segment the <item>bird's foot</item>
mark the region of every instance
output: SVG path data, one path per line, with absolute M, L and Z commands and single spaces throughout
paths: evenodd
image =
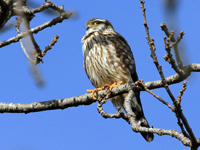
M 115 86 L 118 86 L 123 83 L 122 82 L 121 80 L 118 84 L 115 82 L 111 85 L 107 84 L 105 85 L 106 89 L 112 90 Z
M 97 88 L 96 88 L 93 90 L 87 90 L 87 92 L 92 93 L 93 100 L 94 98 L 96 101 L 97 98 L 95 96 L 95 92 L 96 92 L 107 89 L 112 90 L 114 87 L 119 85 L 123 83 L 122 82 L 121 80 L 118 84 L 116 82 L 111 85 L 107 84 L 103 87 Z
M 103 88 L 105 87 L 100 87 L 102 88 L 96 88 L 93 90 L 87 90 L 87 92 L 92 93 L 93 100 L 94 98 L 96 100 L 97 99 L 94 94 L 96 94 L 94 93 L 105 89 Z

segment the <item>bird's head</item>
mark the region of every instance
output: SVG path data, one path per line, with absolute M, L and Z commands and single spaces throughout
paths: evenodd
M 92 18 L 86 22 L 86 35 L 90 33 L 98 31 L 103 32 L 106 30 L 110 31 L 114 31 L 112 24 L 107 20 L 106 19 Z

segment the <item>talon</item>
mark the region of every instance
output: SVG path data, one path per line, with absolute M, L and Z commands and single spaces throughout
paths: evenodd
M 104 89 L 110 89 L 110 85 L 108 84 L 107 83 L 104 87 Z
M 121 80 L 117 85 L 116 82 L 111 85 L 110 84 L 109 90 L 112 90 L 114 87 L 119 85 L 123 83 L 122 82 Z
M 121 80 L 117 85 L 116 82 L 111 85 L 107 84 L 103 87 L 99 88 L 95 88 L 94 90 L 89 90 L 88 88 L 87 92 L 92 93 L 92 98 L 96 100 L 97 98 L 95 96 L 95 92 L 96 92 L 106 89 L 112 90 L 113 87 L 114 89 L 114 87 L 119 85 L 123 83 L 122 82 Z
M 93 90 L 87 90 L 87 92 L 92 93 L 93 100 L 94 98 L 96 101 L 97 98 L 95 96 L 95 92 L 97 92 L 105 89 L 103 88 L 96 88 Z
M 115 81 L 111 86 L 110 84 L 109 90 L 113 90 L 111 89 L 113 88 L 117 85 Z
M 89 90 L 88 88 L 87 92 L 92 93 L 93 91 L 94 90 Z
M 124 82 L 120 81 L 117 85 L 118 86 L 122 84 Z

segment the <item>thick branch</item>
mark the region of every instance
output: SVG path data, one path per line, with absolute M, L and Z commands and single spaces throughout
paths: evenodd
M 61 109 L 65 109 L 69 107 L 76 107 L 80 105 L 89 105 L 97 101 L 92 98 L 91 92 L 86 94 L 81 96 L 78 96 L 69 98 L 52 100 L 48 101 L 30 103 L 28 104 L 4 103 L 0 103 L 0 112 L 3 113 L 26 113 L 44 111 L 48 110 Z M 154 128 L 147 128 L 133 125 L 134 121 L 131 117 L 127 119 L 127 117 L 120 112 L 114 115 L 110 114 L 102 114 L 106 117 L 122 118 L 129 122 L 132 126 L 132 129 L 136 132 L 150 132 L 155 133 L 159 135 L 169 135 L 178 139 L 186 146 L 190 146 L 191 148 L 191 141 L 188 139 L 182 134 L 174 130 L 169 130 Z M 96 94 L 96 97 L 101 98 L 110 98 L 121 94 L 130 92 L 131 90 L 135 91 L 140 90 L 144 90 L 143 88 L 136 86 L 132 83 L 126 83 L 128 84 L 120 85 L 118 86 L 113 88 L 109 95 L 108 96 L 108 91 L 106 90 L 101 91 Z M 148 89 L 152 89 L 162 87 L 163 85 L 162 81 L 160 80 L 158 81 L 148 82 L 144 84 L 146 85 Z M 169 85 L 175 83 L 180 82 L 182 81 L 178 74 L 177 74 L 170 77 L 166 78 L 166 81 Z M 200 64 L 192 64 L 188 66 L 188 67 L 190 71 L 199 71 L 200 73 Z M 200 145 L 200 139 L 197 139 L 197 143 L 196 144 Z M 99 111 L 103 113 L 103 109 Z M 174 80 L 173 78 L 178 78 Z M 184 119 L 181 120 L 185 121 Z
M 57 109 L 64 109 L 70 107 L 82 105 L 88 105 L 96 101 L 92 99 L 92 98 L 91 94 L 87 93 L 87 94 L 80 96 L 62 99 L 50 100 L 51 101 L 38 102 L 26 104 L 22 104 L 18 103 L 19 104 L 11 103 L 0 103 L 0 112 L 3 113 L 5 112 L 10 113 L 23 113 L 36 112 L 48 110 Z M 113 88 L 111 93 L 108 98 L 119 95 L 124 93 L 128 93 L 131 90 L 137 91 L 141 91 L 145 89 L 138 86 L 136 86 L 132 83 L 127 83 Z M 174 84 L 180 82 L 188 77 L 189 76 L 185 76 L 185 78 L 180 78 L 179 74 L 175 74 L 165 79 L 168 85 Z M 144 83 L 147 88 L 149 89 L 153 89 L 163 87 L 163 84 L 161 80 L 156 80 L 158 81 L 153 81 Z M 200 64 L 191 64 L 186 67 L 186 70 L 194 71 L 196 72 L 200 72 Z M 108 92 L 105 90 L 98 92 L 96 96 L 104 98 L 107 94 L 107 93 Z

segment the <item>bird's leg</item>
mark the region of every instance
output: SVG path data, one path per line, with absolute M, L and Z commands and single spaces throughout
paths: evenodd
M 97 88 L 96 88 L 93 90 L 87 90 L 87 92 L 92 93 L 93 100 L 94 98 L 96 100 L 97 99 L 94 94 L 96 92 L 107 89 L 112 90 L 114 87 L 119 85 L 123 83 L 122 82 L 121 80 L 117 85 L 116 82 L 111 85 L 107 84 L 103 87 Z

